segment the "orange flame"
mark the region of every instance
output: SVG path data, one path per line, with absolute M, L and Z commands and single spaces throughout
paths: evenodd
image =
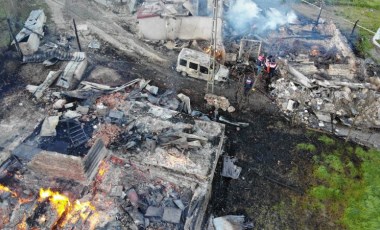
M 108 170 L 109 169 L 109 165 L 105 162 L 107 161 L 102 160 L 100 164 L 99 169 L 97 176 L 96 175 L 97 180 L 100 180 L 103 176 Z
M 82 203 L 81 202 L 77 200 L 75 203 L 73 211 L 74 210 L 75 212 L 79 212 L 82 219 L 87 219 L 88 216 L 91 212 L 96 210 L 95 208 L 89 201 Z
M 212 46 L 210 46 L 205 48 L 204 47 L 203 51 L 208 54 L 214 55 L 215 58 L 217 58 L 215 59 L 219 61 L 223 59 L 223 55 L 224 55 L 222 50 L 220 50 L 216 49 L 214 53 L 213 50 Z
M 9 189 L 9 188 L 1 184 L 0 185 L 0 191 L 8 192 L 12 194 L 12 196 L 17 197 L 17 194 Z
M 49 189 L 45 190 L 46 189 L 41 188 L 39 194 L 40 196 L 39 200 L 40 202 L 44 200 L 45 199 L 49 198 L 49 200 L 52 204 L 56 210 L 59 216 L 61 216 L 66 209 L 67 209 L 70 204 L 69 198 L 63 195 L 58 192 L 54 192 Z
M 89 219 L 90 223 L 90 229 L 94 229 L 96 225 L 97 221 L 97 216 L 96 209 L 89 201 L 81 203 L 78 199 L 72 204 L 67 196 L 63 195 L 58 192 L 51 191 L 50 189 L 46 189 L 41 188 L 39 194 L 40 195 L 39 202 L 40 202 L 48 198 L 51 203 L 54 207 L 59 216 L 62 216 L 65 211 L 67 213 L 60 225 L 62 227 L 68 223 L 75 223 L 78 221 L 79 217 L 85 220 Z M 93 218 L 89 218 L 90 215 L 93 214 Z
M 102 161 L 100 165 L 98 174 L 99 176 L 103 176 L 104 174 L 107 170 L 106 165 L 104 161 Z

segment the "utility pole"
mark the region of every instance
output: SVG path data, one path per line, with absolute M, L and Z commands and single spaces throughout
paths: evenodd
M 206 91 L 209 92 L 214 93 L 214 86 L 215 72 L 216 60 L 215 60 L 217 44 L 217 32 L 218 6 L 218 1 L 220 0 L 213 0 L 213 11 L 212 26 L 211 43 L 210 62 L 210 66 L 212 66 L 212 70 L 209 73 L 209 78 L 207 82 L 207 87 Z

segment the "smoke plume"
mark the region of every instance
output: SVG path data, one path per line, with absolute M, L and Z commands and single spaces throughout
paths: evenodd
M 261 10 L 255 3 L 248 0 L 237 0 L 232 6 L 229 10 L 227 14 L 227 19 L 235 30 L 245 30 L 250 26 L 251 26 L 254 19 L 259 17 L 260 10 Z
M 274 30 L 279 26 L 284 25 L 288 23 L 293 23 L 297 21 L 297 17 L 293 11 L 285 12 L 275 8 L 269 8 L 265 10 L 259 8 L 257 4 L 249 0 L 237 0 L 230 8 L 226 16 L 229 23 L 232 27 L 235 33 L 242 34 L 251 32 L 259 34 L 264 32 L 268 30 Z

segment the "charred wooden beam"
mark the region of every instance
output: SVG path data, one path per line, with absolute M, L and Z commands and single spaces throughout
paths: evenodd
M 350 37 L 351 36 L 353 36 L 353 34 L 356 28 L 359 21 L 360 20 L 357 20 L 354 25 L 352 29 Z
M 14 36 L 10 20 L 8 17 L 7 21 L 9 29 L 10 35 L 11 35 L 14 42 L 15 42 L 16 50 L 17 50 L 20 57 L 22 60 L 23 54 L 19 46 L 19 44 L 15 36 Z
M 300 84 L 308 88 L 311 88 L 311 80 L 290 65 L 288 65 L 288 69 L 291 76 L 290 78 Z
M 78 46 L 80 52 L 82 52 L 81 46 L 80 43 L 78 34 L 76 25 L 75 20 L 74 18 L 73 21 L 73 22 L 75 33 Z
M 319 14 L 315 23 L 315 27 L 317 27 L 318 26 L 320 17 L 323 9 L 323 5 L 321 5 Z

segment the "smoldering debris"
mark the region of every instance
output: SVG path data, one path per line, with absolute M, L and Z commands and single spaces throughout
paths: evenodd
M 271 80 L 272 82 L 269 86 L 270 94 L 275 100 L 279 108 L 295 123 L 305 123 L 311 128 L 321 129 L 344 137 L 351 136 L 355 141 L 370 146 L 379 146 L 378 141 L 374 141 L 373 137 L 380 126 L 380 99 L 376 77 L 366 71 L 368 65 L 365 60 L 361 60 L 356 58 L 346 39 L 331 21 L 326 21 L 315 26 L 308 24 L 295 24 L 282 27 L 277 31 L 268 35 L 268 44 L 272 44 L 270 48 L 272 53 L 277 55 L 277 72 L 280 77 Z M 346 130 L 356 130 L 349 132 Z

